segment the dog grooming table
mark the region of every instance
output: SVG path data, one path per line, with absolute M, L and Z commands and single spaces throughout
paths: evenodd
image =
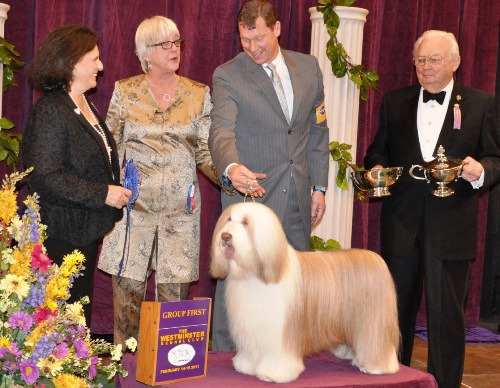
M 437 384 L 433 376 L 429 374 L 404 366 L 395 374 L 387 375 L 371 375 L 360 372 L 358 368 L 351 365 L 349 360 L 340 360 L 333 355 L 326 353 L 305 359 L 305 370 L 294 382 L 281 384 L 264 382 L 253 376 L 245 375 L 234 370 L 230 359 L 234 356 L 234 352 L 209 352 L 208 359 L 207 377 L 188 381 L 174 383 L 160 386 L 161 387 L 190 388 L 290 388 L 327 388 L 331 387 L 382 388 L 436 388 Z M 136 354 L 126 354 L 123 358 L 123 366 L 129 373 L 127 378 L 117 376 L 116 387 L 127 388 L 143 388 L 149 386 L 135 381 L 136 371 Z

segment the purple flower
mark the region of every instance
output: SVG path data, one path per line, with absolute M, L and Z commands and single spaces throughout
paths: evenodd
M 86 343 L 80 338 L 76 338 L 73 343 L 74 346 L 76 351 L 76 357 L 80 358 L 84 358 L 88 357 L 88 348 Z
M 16 342 L 12 342 L 10 348 L 10 353 L 17 359 L 18 359 L 22 356 L 23 352 L 23 351 L 18 348 L 18 344 Z
M 65 357 L 68 355 L 69 351 L 67 344 L 63 342 L 63 343 L 58 344 L 54 349 L 52 354 L 58 359 L 60 359 Z
M 40 235 L 38 229 L 38 225 L 35 221 L 31 226 L 30 224 L 30 241 L 35 243 L 39 241 L 40 237 Z
M 7 347 L 3 346 L 1 347 L 0 348 L 0 359 L 6 358 L 4 357 L 9 353 L 9 349 Z
M 39 376 L 39 371 L 36 365 L 32 360 L 26 359 L 20 362 L 21 377 L 23 381 L 24 381 L 28 384 L 34 384 L 37 380 Z
M 88 369 L 89 379 L 92 380 L 96 377 L 97 373 L 97 366 L 96 368 L 98 361 L 98 356 L 91 356 L 90 359 L 90 365 Z
M 49 356 L 52 352 L 55 346 L 56 340 L 56 334 L 52 333 L 41 337 L 34 350 L 31 357 L 31 360 L 37 361 L 41 358 L 45 358 Z
M 22 308 L 27 308 L 25 307 L 33 308 L 40 307 L 38 306 L 42 305 L 45 299 L 45 287 L 43 286 L 38 287 L 40 286 L 33 284 L 30 289 L 30 291 L 28 297 L 23 300 Z
M 24 331 L 24 332 L 28 332 L 32 325 L 33 321 L 32 317 L 28 314 L 24 312 L 13 312 L 9 318 L 8 322 L 12 329 L 13 328 L 18 328 Z
M 7 372 L 13 372 L 19 369 L 19 365 L 15 362 L 10 360 L 6 360 L 3 362 L 2 369 L 3 370 Z

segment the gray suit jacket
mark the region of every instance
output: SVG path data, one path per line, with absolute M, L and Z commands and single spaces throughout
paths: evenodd
M 292 179 L 296 186 L 301 213 L 306 227 L 310 229 L 311 215 L 311 197 L 310 190 L 312 185 L 328 186 L 329 145 L 328 130 L 324 108 L 324 96 L 322 74 L 315 57 L 308 55 L 285 50 L 281 50 L 289 71 L 294 95 L 293 111 L 290 125 L 287 123 L 271 80 L 262 66 L 257 64 L 246 54 L 242 52 L 234 58 L 216 69 L 213 76 L 213 108 L 211 114 L 212 121 L 209 139 L 209 146 L 214 164 L 220 175 L 230 163 L 241 163 L 254 172 L 261 172 L 267 174 L 267 180 L 260 182 L 266 191 L 265 196 L 256 200 L 272 208 L 283 221 Z M 241 195 L 230 196 L 222 192 L 222 204 L 223 208 L 243 200 Z

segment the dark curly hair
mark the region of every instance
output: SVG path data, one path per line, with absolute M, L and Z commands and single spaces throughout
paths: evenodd
M 98 36 L 95 31 L 83 25 L 67 25 L 58 28 L 51 32 L 44 40 L 41 44 L 35 56 L 29 65 L 27 71 L 27 75 L 30 82 L 34 87 L 45 92 L 53 90 L 68 90 L 73 77 L 73 71 L 75 66 L 83 56 L 94 49 L 98 42 Z

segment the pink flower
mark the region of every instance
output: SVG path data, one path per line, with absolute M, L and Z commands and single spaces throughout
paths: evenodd
M 59 343 L 54 349 L 52 353 L 57 359 L 60 359 L 65 357 L 68 355 L 69 351 L 68 347 L 66 343 Z
M 90 380 L 92 380 L 96 377 L 97 373 L 97 366 L 96 368 L 98 361 L 99 361 L 98 356 L 91 356 L 90 359 L 90 365 L 88 369 L 89 377 Z
M 28 384 L 34 384 L 38 378 L 39 376 L 39 371 L 36 365 L 33 361 L 29 359 L 25 359 L 20 362 L 21 377 L 23 381 L 24 381 Z
M 8 322 L 11 327 L 15 329 L 18 328 L 25 332 L 28 332 L 32 325 L 33 321 L 32 317 L 28 314 L 25 312 L 21 312 L 17 311 L 19 312 L 13 312 L 10 316 Z
M 88 349 L 87 345 L 84 341 L 84 340 L 80 338 L 76 338 L 73 343 L 74 346 L 76 351 L 76 357 L 79 358 L 84 358 L 88 357 Z
M 40 244 L 36 244 L 38 245 L 35 245 L 31 254 L 31 265 L 33 269 L 40 269 L 41 273 L 46 273 L 48 269 L 48 267 L 52 264 L 52 260 L 45 254 L 42 251 L 42 245 Z
M 55 316 L 59 315 L 57 310 L 52 311 L 46 308 L 39 308 L 35 314 L 32 315 L 35 319 L 36 324 L 38 324 L 46 320 L 51 316 Z

